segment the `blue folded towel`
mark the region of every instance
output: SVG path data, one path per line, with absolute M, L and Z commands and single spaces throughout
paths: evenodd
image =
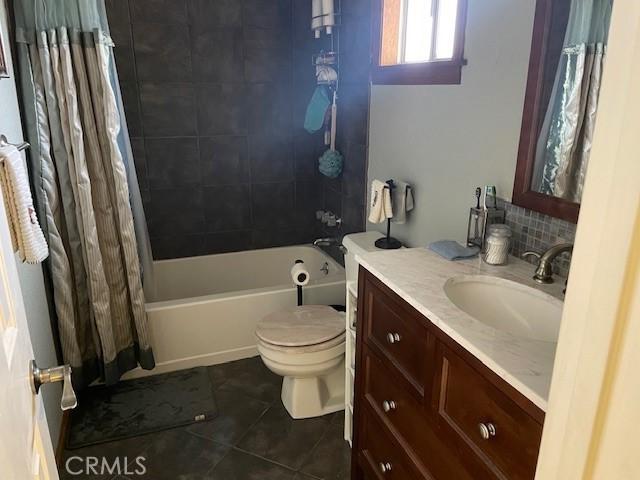
M 304 127 L 310 134 L 320 130 L 324 123 L 326 113 L 331 104 L 326 86 L 317 86 L 307 108 L 304 123 Z
M 452 261 L 457 260 L 466 259 L 474 257 L 478 254 L 480 249 L 477 247 L 464 247 L 457 242 L 452 240 L 442 240 L 430 243 L 428 248 L 444 258 Z

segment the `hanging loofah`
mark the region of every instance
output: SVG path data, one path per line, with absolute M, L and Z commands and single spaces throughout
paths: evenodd
M 330 150 L 325 151 L 319 159 L 319 169 L 320 173 L 321 173 L 329 178 L 336 178 L 342 173 L 343 167 L 343 157 L 337 150 Z

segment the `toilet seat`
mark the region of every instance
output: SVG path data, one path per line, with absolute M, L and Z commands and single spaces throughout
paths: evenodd
M 277 345 L 264 341 L 258 337 L 258 343 L 259 345 L 272 351 L 284 353 L 294 353 L 298 354 L 311 353 L 330 350 L 334 347 L 345 343 L 345 334 L 344 331 L 341 335 L 327 342 L 312 345 L 300 346 L 295 346 L 293 347 Z
M 272 349 L 282 351 L 309 352 L 327 349 L 344 342 L 345 332 L 345 324 L 344 315 L 327 306 L 321 305 L 307 305 L 287 309 L 269 314 L 257 324 L 256 335 L 260 341 Z

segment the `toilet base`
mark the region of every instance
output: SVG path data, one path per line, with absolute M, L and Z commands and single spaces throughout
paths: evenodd
M 285 376 L 283 380 L 281 399 L 288 413 L 295 419 L 311 418 L 336 412 L 344 409 L 345 395 L 344 372 L 345 368 L 344 359 L 341 363 L 325 375 L 312 377 L 301 377 Z

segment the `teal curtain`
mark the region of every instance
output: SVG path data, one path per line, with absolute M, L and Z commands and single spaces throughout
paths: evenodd
M 611 0 L 573 0 L 563 46 L 552 93 L 538 141 L 533 184 L 537 191 L 576 202 L 580 201 L 590 153 L 594 128 L 611 12 Z
M 14 0 L 19 67 L 27 134 L 31 146 L 30 165 L 38 206 L 51 252 L 47 265 L 52 283 L 53 301 L 63 360 L 72 366 L 74 383 L 78 388 L 100 377 L 108 384 L 116 383 L 123 373 L 138 366 L 148 369 L 155 367 L 146 313 L 142 277 L 143 270 L 149 283 L 153 284 L 148 238 L 121 99 L 103 0 Z

